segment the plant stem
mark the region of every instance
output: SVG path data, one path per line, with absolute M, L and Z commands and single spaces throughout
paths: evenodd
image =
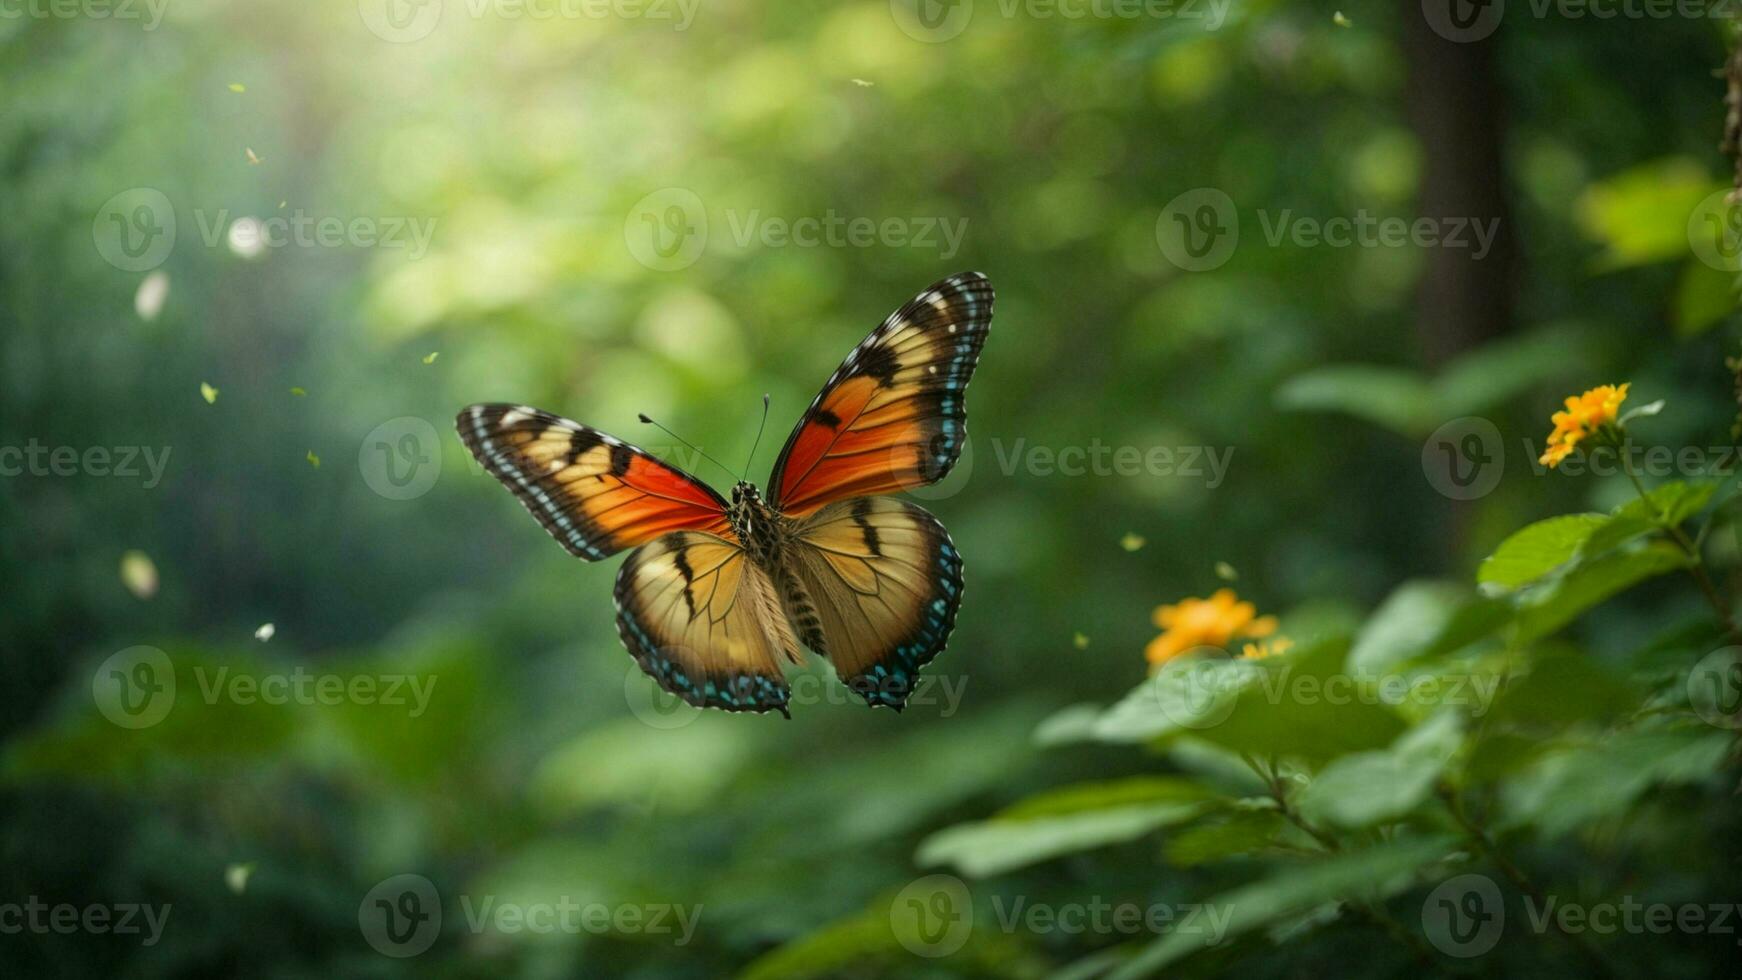
M 1242 757 L 1247 764 L 1265 783 L 1282 816 L 1316 841 L 1330 854 L 1342 853 L 1340 842 L 1332 835 L 1314 826 L 1290 806 L 1274 758 L 1267 767 L 1248 752 L 1241 752 Z M 1408 949 L 1419 964 L 1431 971 L 1436 968 L 1437 961 L 1424 942 L 1374 903 L 1345 899 L 1345 906 L 1385 932 Z
M 1546 895 L 1500 849 L 1481 824 L 1466 812 L 1456 791 L 1448 784 L 1442 783 L 1437 788 L 1438 794 L 1455 821 L 1465 833 L 1476 850 L 1492 862 L 1513 885 L 1532 899 L 1538 907 L 1547 907 Z M 1552 915 L 1546 917 L 1557 932 L 1577 949 L 1599 975 L 1611 977 L 1616 975 L 1610 964 L 1597 949 L 1590 944 L 1583 934 L 1569 932 Z
M 1622 444 L 1617 447 L 1623 470 L 1650 514 L 1653 521 L 1668 534 L 1689 560 L 1688 571 L 1732 639 L 1742 641 L 1742 635 L 1731 615 L 1728 605 L 1723 599 L 1704 568 L 1700 547 L 1677 525 L 1669 522 L 1667 512 L 1659 512 L 1634 470 Z

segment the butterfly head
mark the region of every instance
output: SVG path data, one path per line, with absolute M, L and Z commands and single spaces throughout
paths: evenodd
M 734 505 L 744 505 L 748 503 L 761 503 L 759 492 L 754 484 L 741 480 L 736 483 L 732 490 L 732 501 Z

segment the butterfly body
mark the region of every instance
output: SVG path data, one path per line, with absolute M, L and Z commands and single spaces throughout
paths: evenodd
M 786 713 L 790 694 L 781 665 L 802 663 L 806 648 L 831 661 L 843 682 L 870 705 L 903 708 L 923 668 L 942 649 L 953 628 L 962 593 L 961 559 L 942 524 L 919 506 L 886 495 L 938 481 L 955 465 L 965 433 L 964 391 L 992 317 L 992 289 L 983 276 L 967 272 L 936 283 L 893 314 L 850 353 L 794 428 L 773 469 L 768 499 L 748 480 L 735 484 L 729 501 L 695 478 L 626 443 L 575 422 L 524 405 L 482 404 L 462 410 L 456 424 L 468 448 L 574 556 L 594 561 L 633 547 L 618 575 L 615 593 L 620 638 L 638 664 L 662 687 L 697 706 Z

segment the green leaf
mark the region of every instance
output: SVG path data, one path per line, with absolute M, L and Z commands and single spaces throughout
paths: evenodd
M 1001 818 L 951 827 L 927 837 L 919 846 L 915 860 L 922 866 L 949 864 L 970 878 L 994 875 L 1066 854 L 1132 841 L 1160 828 L 1181 823 L 1200 815 L 1212 802 L 1199 800 L 1186 802 L 1165 802 L 1124 806 L 1030 819 Z
M 1523 674 L 1512 679 L 1494 710 L 1494 721 L 1535 728 L 1559 728 L 1582 722 L 1608 722 L 1637 707 L 1644 696 L 1582 650 L 1565 650 L 1535 657 Z
M 1391 593 L 1357 634 L 1348 662 L 1353 671 L 1376 671 L 1410 659 L 1440 645 L 1440 641 L 1471 599 L 1467 586 L 1437 581 L 1416 581 L 1406 583 Z M 1494 605 L 1491 601 L 1483 600 L 1485 605 Z
M 1233 703 L 1220 708 L 1226 715 L 1217 722 L 1212 715 L 1192 735 L 1235 751 L 1265 756 L 1293 756 L 1315 764 L 1349 752 L 1385 747 L 1405 729 L 1404 721 L 1378 698 L 1374 675 L 1351 674 L 1343 669 L 1347 644 L 1333 641 L 1262 661 L 1267 667 L 1233 694 Z
M 1183 658 L 1173 662 L 1129 692 L 1126 697 L 1102 713 L 1090 726 L 1090 736 L 1099 741 L 1130 744 L 1149 742 L 1159 738 L 1215 725 L 1226 714 L 1239 691 L 1257 680 L 1267 669 L 1256 661 L 1219 658 Z M 1064 726 L 1054 726 L 1055 733 Z
M 1492 589 L 1513 590 L 1545 576 L 1573 558 L 1588 538 L 1609 520 L 1607 515 L 1587 513 L 1558 516 L 1530 524 L 1505 539 L 1496 551 L 1480 564 L 1477 574 L 1477 582 Z
M 1091 703 L 1079 703 L 1060 709 L 1040 722 L 1032 735 L 1036 746 L 1047 747 L 1093 741 L 1095 725 L 1105 709 L 1100 705 Z
M 1140 776 L 1117 780 L 1078 783 L 1053 789 L 1028 798 L 1003 810 L 996 816 L 1000 819 L 1033 819 L 1156 803 L 1196 803 L 1218 799 L 1215 793 L 1188 779 L 1164 776 Z
M 1737 296 L 1733 273 L 1714 268 L 1702 261 L 1694 259 L 1685 262 L 1678 280 L 1672 302 L 1671 318 L 1677 334 L 1685 338 L 1699 335 L 1721 322 L 1737 308 Z
M 1164 845 L 1163 854 L 1169 863 L 1182 867 L 1191 867 L 1249 854 L 1266 849 L 1288 825 L 1285 819 L 1274 810 L 1249 809 L 1232 811 L 1223 816 L 1192 825 L 1171 834 Z
M 1434 835 L 1399 840 L 1282 870 L 1209 900 L 1206 905 L 1224 915 L 1221 935 L 1210 936 L 1201 931 L 1174 930 L 1160 937 L 1130 961 L 1108 975 L 1107 980 L 1138 980 L 1156 975 L 1159 970 L 1194 953 L 1335 900 L 1379 901 L 1413 886 L 1423 868 L 1447 855 L 1457 844 L 1450 836 Z
M 1502 788 L 1502 804 L 1507 821 L 1515 825 L 1533 825 L 1549 837 L 1559 836 L 1590 821 L 1623 813 L 1646 789 L 1659 784 L 1700 782 L 1716 776 L 1732 744 L 1731 734 L 1704 730 L 1626 732 L 1589 744 L 1548 752 Z
M 1671 158 L 1641 165 L 1591 185 L 1577 204 L 1577 219 L 1585 233 L 1606 247 L 1597 264 L 1601 270 L 1612 270 L 1681 258 L 1690 252 L 1687 230 L 1688 216 L 1709 196 L 1724 186 L 1711 178 L 1703 165 L 1687 158 Z
M 1689 483 L 1682 481 L 1672 481 L 1649 491 L 1645 499 L 1636 499 L 1615 511 L 1615 518 L 1643 519 L 1666 526 L 1679 525 L 1703 509 L 1716 491 L 1718 484 L 1712 481 Z
M 1275 400 L 1279 408 L 1290 411 L 1340 412 L 1357 417 L 1406 436 L 1415 437 L 1426 430 L 1426 423 L 1433 417 L 1433 395 L 1429 382 L 1414 372 L 1369 365 L 1333 365 L 1306 371 L 1284 382 L 1276 391 Z
M 1562 323 L 1536 329 L 1522 335 L 1490 342 L 1456 358 L 1433 380 L 1434 426 L 1448 419 L 1481 413 L 1521 393 L 1535 389 L 1555 379 L 1578 373 L 1591 359 L 1589 344 L 1584 342 L 1590 331 L 1586 324 Z
M 1334 760 L 1299 794 L 1298 807 L 1311 822 L 1355 829 L 1400 818 L 1429 796 L 1446 763 L 1462 742 L 1461 716 L 1456 710 L 1443 710 L 1428 721 L 1401 736 L 1390 749 L 1351 754 Z
M 1670 543 L 1658 541 L 1636 550 L 1611 552 L 1598 558 L 1583 562 L 1564 576 L 1535 590 L 1520 603 L 1519 640 L 1529 642 L 1551 634 L 1584 612 L 1641 581 L 1687 567 L 1687 558 Z

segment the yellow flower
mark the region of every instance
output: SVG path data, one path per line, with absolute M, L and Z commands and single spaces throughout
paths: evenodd
M 1554 413 L 1551 420 L 1554 428 L 1547 440 L 1540 462 L 1552 468 L 1572 453 L 1581 441 L 1605 426 L 1616 423 L 1620 406 L 1627 396 L 1630 383 L 1618 385 L 1603 385 L 1588 390 L 1579 396 L 1570 396 L 1565 399 L 1565 410 Z
M 1225 649 L 1236 639 L 1260 639 L 1272 635 L 1278 626 L 1274 616 L 1258 616 L 1252 603 L 1239 600 L 1233 590 L 1224 587 L 1207 599 L 1189 597 L 1174 605 L 1162 605 L 1154 611 L 1153 621 L 1163 632 L 1148 644 L 1145 652 L 1149 663 L 1159 665 L 1195 647 L 1208 646 Z

